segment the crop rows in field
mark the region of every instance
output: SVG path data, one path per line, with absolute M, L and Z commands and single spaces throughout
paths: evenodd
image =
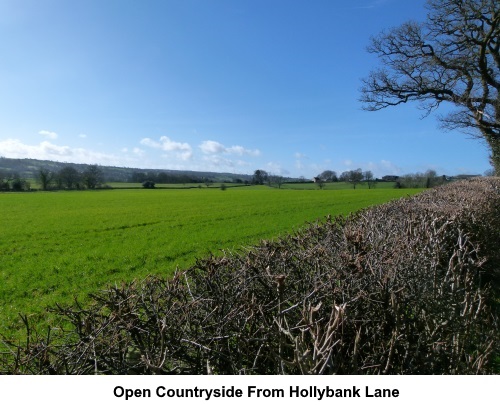
M 45 306 L 53 306 L 56 302 L 70 304 L 75 297 L 83 301 L 88 294 L 111 284 L 143 278 L 151 274 L 169 276 L 177 267 L 184 268 L 193 264 L 195 259 L 225 249 L 235 250 L 294 230 L 308 222 L 330 215 L 346 214 L 364 207 L 407 195 L 418 191 L 389 189 L 332 191 L 324 190 L 282 190 L 253 186 L 229 189 L 225 191 L 213 188 L 178 190 L 116 190 L 79 192 L 25 193 L 0 194 L 0 208 L 2 215 L 0 238 L 0 332 L 21 327 L 18 313 L 39 313 Z

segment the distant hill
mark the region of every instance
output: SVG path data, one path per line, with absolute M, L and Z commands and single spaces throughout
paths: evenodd
M 168 177 L 173 179 L 177 178 L 187 182 L 190 181 L 202 181 L 207 180 L 215 182 L 230 182 L 251 180 L 253 175 L 242 174 L 194 171 L 173 170 L 161 169 L 148 169 L 108 166 L 99 165 L 106 182 L 124 182 L 133 181 L 134 177 L 139 173 L 163 173 L 168 174 Z M 82 173 L 90 165 L 86 164 L 81 164 L 32 159 L 15 159 L 0 157 L 0 171 L 7 175 L 17 174 L 21 177 L 27 179 L 35 179 L 39 170 L 43 168 L 55 172 L 59 171 L 64 167 L 72 167 Z

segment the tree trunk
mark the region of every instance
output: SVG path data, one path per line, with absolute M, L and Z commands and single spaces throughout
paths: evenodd
M 496 176 L 500 176 L 500 140 L 495 138 L 490 137 L 486 137 L 491 152 L 490 157 L 490 162 L 493 167 Z

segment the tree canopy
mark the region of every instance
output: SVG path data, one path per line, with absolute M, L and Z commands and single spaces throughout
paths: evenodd
M 261 184 L 259 185 L 265 184 L 268 180 L 269 175 L 268 174 L 265 170 L 263 170 L 257 169 L 259 170 L 255 170 L 252 181 L 253 184 Z
M 444 129 L 458 129 L 486 141 L 491 153 L 490 160 L 496 172 L 500 174 L 500 29 L 500 2 L 496 0 L 428 0 L 428 21 L 421 23 L 411 21 L 384 32 L 372 38 L 368 51 L 379 56 L 383 66 L 373 71 L 363 81 L 361 100 L 366 110 L 373 111 L 413 101 L 418 101 L 427 116 L 445 102 L 456 107 L 449 115 L 439 117 Z

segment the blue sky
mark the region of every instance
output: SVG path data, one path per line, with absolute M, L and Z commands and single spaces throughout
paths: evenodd
M 434 115 L 421 120 L 422 112 L 413 104 L 375 112 L 364 112 L 359 101 L 361 81 L 379 62 L 365 50 L 371 36 L 410 19 L 425 20 L 425 0 L 75 0 L 0 0 L 0 156 L 146 168 L 182 169 L 250 173 L 257 169 L 288 176 L 311 178 L 327 168 L 339 172 L 359 168 L 373 171 L 376 176 L 434 170 L 440 174 L 481 173 L 490 168 L 487 149 L 481 142 L 458 132 L 442 132 Z

